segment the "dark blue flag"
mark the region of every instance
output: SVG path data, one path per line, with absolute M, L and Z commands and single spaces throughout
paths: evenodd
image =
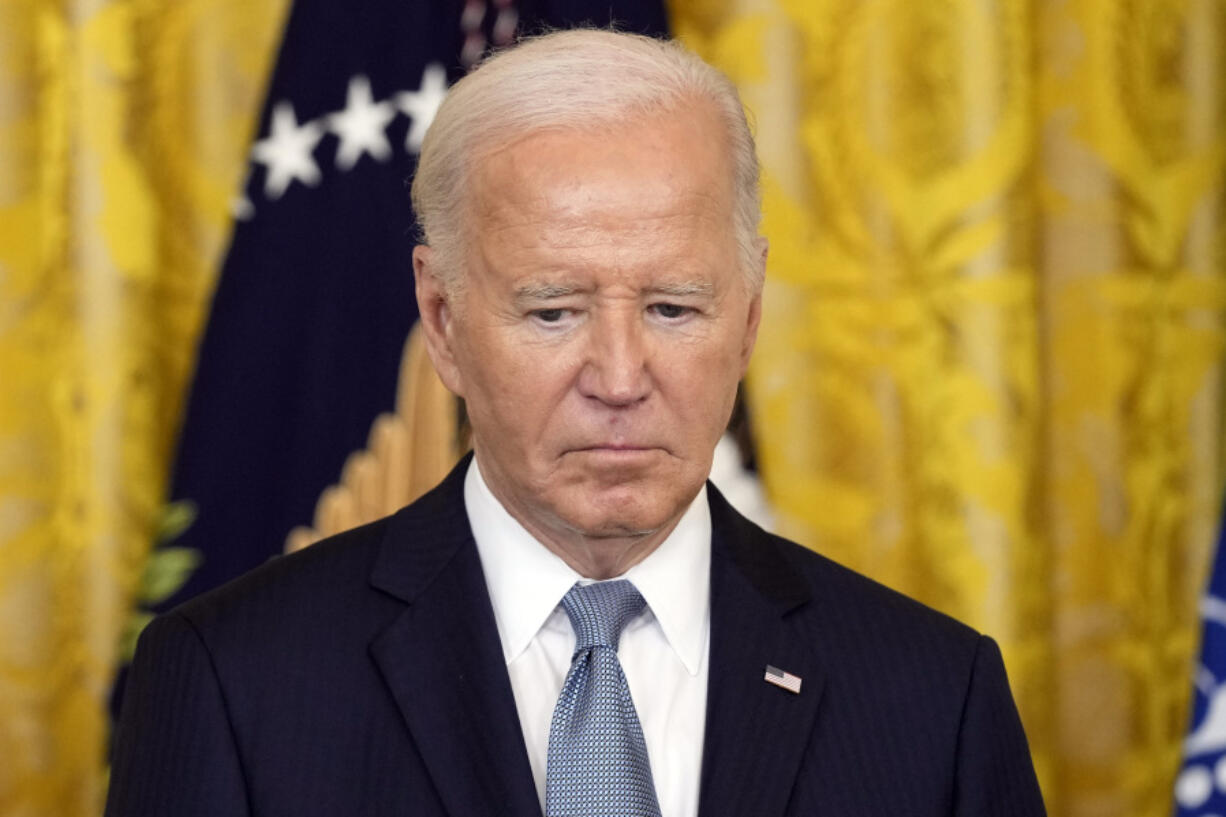
M 1195 674 L 1193 711 L 1190 731 L 1184 743 L 1184 763 L 1176 780 L 1175 793 L 1177 817 L 1207 817 L 1226 814 L 1226 546 L 1226 518 L 1219 534 L 1212 571 L 1206 592 L 1201 601 L 1202 641 L 1200 661 Z
M 170 605 L 249 570 L 280 551 L 291 528 L 308 523 L 322 490 L 337 479 L 347 455 L 363 446 L 374 417 L 393 408 L 399 362 L 405 337 L 416 318 L 411 262 L 414 238 L 407 186 L 423 134 L 444 92 L 487 48 L 508 42 L 518 33 L 586 23 L 654 34 L 665 33 L 666 17 L 660 0 L 581 0 L 545 2 L 526 0 L 295 0 L 267 96 L 243 197 L 235 204 L 236 225 L 199 352 L 173 478 L 172 499 L 193 502 L 199 514 L 175 544 L 200 551 L 203 561 Z

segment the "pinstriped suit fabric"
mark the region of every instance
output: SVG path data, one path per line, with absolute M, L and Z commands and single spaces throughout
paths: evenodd
M 313 545 L 158 619 L 142 636 L 116 738 L 107 817 L 335 817 L 467 817 L 473 815 L 540 817 L 541 812 L 487 588 L 462 502 L 465 460 L 442 486 L 396 516 Z M 767 534 L 740 517 L 709 487 L 712 522 L 710 671 L 699 814 L 711 817 L 1038 817 L 1044 809 L 998 651 L 991 640 L 795 545 Z M 797 696 L 761 680 L 768 663 L 805 678 Z

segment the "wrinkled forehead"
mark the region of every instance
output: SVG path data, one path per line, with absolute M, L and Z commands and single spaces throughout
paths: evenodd
M 538 127 L 474 150 L 465 186 L 464 203 L 467 217 L 478 230 L 490 217 L 513 222 L 531 210 L 547 209 L 556 223 L 574 221 L 577 227 L 608 209 L 621 216 L 630 210 L 643 217 L 672 215 L 685 210 L 726 221 L 728 230 L 733 227 L 734 182 L 729 144 L 711 105 L 688 105 L 678 109 L 663 109 L 584 127 Z
M 723 155 L 718 142 L 702 141 L 705 125 L 701 118 L 681 117 L 634 123 L 596 135 L 576 130 L 538 131 L 488 154 L 473 175 L 467 219 L 471 232 L 466 247 L 465 267 L 497 291 L 513 291 L 518 285 L 564 285 L 578 291 L 622 287 L 622 291 L 659 291 L 661 287 L 701 281 L 711 292 L 726 292 L 738 277 L 731 181 L 723 166 Z

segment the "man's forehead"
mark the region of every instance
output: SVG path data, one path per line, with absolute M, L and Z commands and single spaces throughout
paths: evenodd
M 699 197 L 716 196 L 732 190 L 730 151 L 715 112 L 707 106 L 687 106 L 672 112 L 654 112 L 584 128 L 560 127 L 539 128 L 513 136 L 474 153 L 470 169 L 470 189 L 480 195 L 503 187 L 526 198 L 543 195 L 547 188 L 580 188 L 588 186 L 603 193 L 623 189 L 628 181 L 647 195 L 652 187 L 664 192 L 684 184 L 690 193 Z M 685 162 L 687 172 L 678 172 L 677 163 Z M 655 172 L 631 173 L 645 166 Z
M 484 154 L 472 171 L 465 208 L 473 262 L 490 273 L 498 274 L 500 291 L 534 297 L 618 287 L 680 295 L 699 295 L 720 290 L 736 255 L 732 182 L 725 149 L 707 138 L 711 112 L 694 110 L 679 118 L 657 116 L 621 123 L 604 130 L 542 130 L 509 140 L 503 148 Z
M 551 252 L 582 251 L 587 247 L 604 244 L 611 233 L 625 242 L 710 239 L 712 231 L 725 236 L 732 230 L 734 215 L 731 189 L 694 172 L 676 173 L 660 168 L 623 172 L 621 163 L 570 156 L 565 167 L 542 166 L 540 173 L 524 172 L 522 166 L 504 174 L 493 169 L 472 183 L 466 209 L 469 226 L 478 242 L 508 241 L 507 249 Z

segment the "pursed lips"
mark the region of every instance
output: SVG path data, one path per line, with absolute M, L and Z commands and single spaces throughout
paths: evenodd
M 637 452 L 645 452 L 659 450 L 664 450 L 662 446 L 632 443 L 609 442 L 575 446 L 568 450 L 572 452 L 615 453 L 624 453 L 629 454 Z

